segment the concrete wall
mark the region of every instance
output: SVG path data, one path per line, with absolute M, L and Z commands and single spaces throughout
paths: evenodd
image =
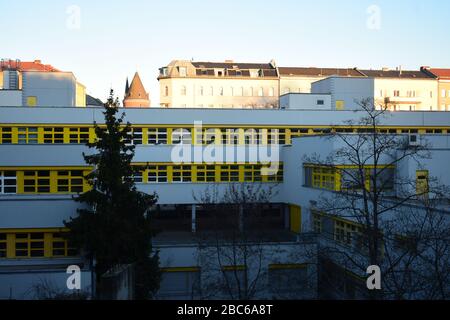
M 373 99 L 374 93 L 374 83 L 373 79 L 367 78 L 356 78 L 334 77 L 330 77 L 312 84 L 312 93 L 319 94 L 331 94 L 331 105 L 333 110 L 337 109 L 338 106 L 337 101 L 344 101 L 343 110 L 361 110 L 361 108 L 357 102 L 369 98 Z
M 76 81 L 72 73 L 60 72 L 23 72 L 23 105 L 27 105 L 27 98 L 33 96 L 37 97 L 37 106 L 44 107 L 54 106 L 67 107 L 72 107 L 76 106 Z
M 288 94 L 285 94 L 280 97 L 280 108 L 283 109 L 308 110 L 331 110 L 331 95 L 327 94 L 307 94 L 292 93 Z M 322 101 L 322 104 L 319 104 L 319 101 Z
M 18 107 L 22 106 L 22 91 L 20 90 L 0 90 L 0 107 L 9 106 L 13 106 Z
M 126 120 L 136 125 L 144 124 L 151 125 L 193 125 L 195 121 L 202 121 L 204 125 L 226 125 L 233 127 L 242 125 L 269 126 L 274 127 L 278 125 L 304 126 L 312 126 L 337 125 L 346 123 L 348 120 L 357 121 L 365 116 L 364 112 L 343 111 L 283 110 L 256 110 L 208 109 L 182 109 L 150 108 L 148 109 L 131 109 L 123 110 L 126 114 Z M 64 107 L 32 108 L 2 107 L 0 111 L 1 124 L 91 124 L 95 121 L 101 124 L 104 120 L 103 108 L 68 108 Z M 450 122 L 450 112 L 394 112 L 388 114 L 382 121 L 383 125 L 400 127 L 405 126 L 409 127 L 414 126 L 447 126 Z

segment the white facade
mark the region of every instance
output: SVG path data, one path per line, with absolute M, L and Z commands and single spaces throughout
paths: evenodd
M 280 108 L 283 109 L 309 110 L 332 110 L 332 105 L 331 100 L 332 96 L 329 94 L 308 94 L 292 93 L 288 93 L 290 94 L 285 94 L 280 97 Z

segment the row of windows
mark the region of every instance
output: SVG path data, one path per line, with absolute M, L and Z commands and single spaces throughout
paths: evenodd
M 0 231 L 0 258 L 43 258 L 75 256 L 78 255 L 78 251 L 70 245 L 68 241 L 63 237 L 63 233 L 59 232 L 42 232 L 38 231 L 28 232 L 4 232 Z
M 276 265 L 272 264 L 268 266 L 267 280 L 268 286 L 273 294 L 280 297 L 290 297 L 290 295 L 305 289 L 308 285 L 307 268 L 307 264 Z M 197 267 L 192 268 L 168 268 L 163 270 L 160 288 L 158 295 L 171 297 L 176 296 L 185 296 L 194 297 L 201 292 L 201 269 Z M 221 268 L 222 276 L 217 279 L 217 287 L 212 285 L 209 289 L 211 294 L 219 294 L 229 295 L 230 291 L 234 294 L 238 292 L 238 286 L 243 286 L 246 272 L 245 266 L 225 266 Z M 209 277 L 208 273 L 205 278 Z
M 87 191 L 89 186 L 84 179 L 84 176 L 90 172 L 86 170 L 26 170 L 22 171 L 12 170 L 4 170 L 0 172 L 0 194 L 24 194 L 47 193 L 60 193 L 64 194 L 69 193 L 81 193 Z
M 214 183 L 223 182 L 283 182 L 283 164 L 279 163 L 277 168 L 268 168 L 261 165 L 250 164 L 222 165 L 170 165 L 164 164 L 148 166 L 146 170 L 142 170 L 140 173 L 135 175 L 135 182 L 140 183 L 167 183 L 196 182 L 200 183 L 205 182 L 210 182 Z
M 262 165 L 249 164 L 235 165 L 187 165 L 157 164 L 146 166 L 146 169 L 134 174 L 134 181 L 137 183 L 155 183 L 210 182 L 283 182 L 283 163 L 273 168 L 267 168 Z M 84 178 L 89 172 L 87 169 L 79 170 L 62 169 L 60 170 L 4 170 L 0 171 L 0 194 L 16 194 L 57 193 L 64 194 L 85 192 L 89 190 L 89 185 Z
M 221 87 L 217 88 L 211 87 L 204 87 L 202 86 L 197 89 L 198 96 L 237 96 L 244 97 L 242 96 L 251 97 L 255 97 L 253 96 L 262 97 L 266 96 L 271 97 L 275 96 L 276 89 L 271 87 L 271 88 L 266 89 L 262 87 L 256 88 L 251 87 L 247 88 L 241 87 L 231 87 L 227 88 Z M 179 93 L 182 97 L 188 95 L 188 88 L 185 86 L 181 86 L 179 89 Z M 164 96 L 166 97 L 170 96 L 170 90 L 168 86 L 165 86 L 164 91 Z
M 336 191 L 360 190 L 364 188 L 368 190 L 371 188 L 373 176 L 375 175 L 375 169 L 369 167 L 363 169 L 364 177 L 361 177 L 361 171 L 357 168 L 342 166 L 336 167 L 332 166 L 328 167 L 326 166 L 304 165 L 304 186 L 314 188 Z M 377 187 L 384 190 L 392 190 L 394 186 L 394 179 L 395 171 L 393 167 L 378 167 L 376 172 L 377 178 Z M 364 187 L 362 184 L 364 181 Z
M 313 228 L 315 232 L 320 233 L 325 233 L 329 236 L 332 236 L 333 239 L 338 242 L 345 245 L 353 245 L 361 248 L 363 244 L 358 242 L 362 241 L 362 235 L 363 231 L 362 226 L 356 223 L 336 218 L 328 217 L 324 215 L 317 212 L 313 212 L 312 219 L 313 217 Z M 326 220 L 333 223 L 331 225 L 328 229 L 324 226 Z
M 95 136 L 93 128 L 87 127 L 0 127 L 0 143 L 5 144 L 84 144 L 90 141 L 93 141 Z
M 328 134 L 333 132 L 342 133 L 370 133 L 372 129 L 343 127 L 329 128 L 217 128 L 202 128 L 201 133 L 199 129 L 187 127 L 183 128 L 155 128 L 133 127 L 126 140 L 127 144 L 142 145 L 176 144 L 180 143 L 189 144 L 209 144 L 213 142 L 217 144 L 269 144 L 278 142 L 280 144 L 291 144 L 291 138 L 306 135 Z M 0 127 L 0 144 L 84 144 L 89 141 L 95 141 L 94 129 L 89 127 Z M 407 128 L 400 129 L 392 128 L 379 128 L 379 133 L 402 134 L 444 134 L 450 131 L 445 128 L 425 128 L 421 129 Z

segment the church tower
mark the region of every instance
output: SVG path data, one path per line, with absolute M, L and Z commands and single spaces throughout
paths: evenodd
M 123 102 L 123 106 L 126 108 L 146 108 L 150 107 L 150 102 L 149 95 L 146 91 L 139 76 L 138 72 L 136 72 L 132 81 L 128 87 L 128 78 L 126 82 L 125 95 Z

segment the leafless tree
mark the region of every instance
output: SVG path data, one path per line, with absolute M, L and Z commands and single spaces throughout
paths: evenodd
M 383 130 L 379 125 L 388 117 L 387 106 L 377 106 L 373 100 L 367 99 L 358 103 L 366 115 L 357 122 L 348 121 L 347 125 L 351 134 L 336 131 L 328 136 L 338 146 L 326 158 L 316 155 L 305 157 L 304 162 L 317 166 L 340 178 L 336 181 L 329 181 L 331 192 L 324 192 L 311 206 L 312 211 L 317 213 L 321 219 L 322 233 L 325 237 L 332 238 L 321 250 L 320 254 L 326 262 L 335 261 L 346 270 L 357 270 L 364 273 L 369 265 L 381 266 L 383 281 L 382 290 L 365 291 L 368 297 L 378 299 L 448 298 L 449 244 L 449 209 L 445 190 L 438 178 L 428 177 L 425 185 L 420 186 L 416 185 L 416 180 L 406 175 L 395 175 L 396 171 L 408 163 L 415 162 L 419 169 L 424 161 L 431 158 L 430 147 L 426 141 L 412 145 L 409 140 L 409 136 Z M 335 217 L 356 222 L 354 230 L 336 233 L 333 223 L 337 223 Z
M 261 224 L 261 219 L 265 206 L 269 205 L 270 200 L 276 193 L 276 185 L 271 186 L 255 183 L 250 184 L 240 183 L 233 183 L 220 193 L 218 186 L 214 185 L 200 195 L 194 195 L 197 201 L 207 206 L 214 216 L 212 230 L 199 235 L 199 263 L 202 267 L 202 274 L 204 279 L 209 279 L 202 290 L 202 299 L 223 298 L 234 300 L 245 300 L 258 298 L 258 293 L 267 290 L 267 268 L 266 261 L 278 253 L 281 249 L 275 244 L 274 233 L 269 230 L 270 226 Z M 224 216 L 226 218 L 228 226 L 224 226 Z

